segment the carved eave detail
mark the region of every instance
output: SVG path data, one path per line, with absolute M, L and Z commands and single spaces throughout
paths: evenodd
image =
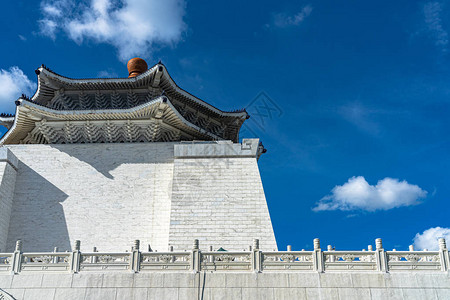
M 40 144 L 85 143 L 137 142 L 164 142 L 188 140 L 218 140 L 222 138 L 190 122 L 182 116 L 167 97 L 161 96 L 132 108 L 97 110 L 58 110 L 40 105 L 24 99 L 19 99 L 14 123 L 10 129 L 0 141 L 0 144 Z

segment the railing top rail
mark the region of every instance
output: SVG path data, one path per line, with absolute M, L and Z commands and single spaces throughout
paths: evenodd
M 314 253 L 314 251 L 262 251 L 263 254 L 290 254 L 301 255 L 299 254 L 309 255 Z
M 342 250 L 337 251 L 333 250 L 334 251 L 324 251 L 322 252 L 326 255 L 341 255 L 345 254 L 362 255 L 373 255 L 377 252 L 375 251 L 340 251 Z
M 439 251 L 386 251 L 387 254 L 397 254 L 401 255 L 408 254 L 427 255 L 438 255 L 439 253 Z
M 81 255 L 90 256 L 100 256 L 104 255 L 113 256 L 119 256 L 130 255 L 133 253 L 131 252 L 81 252 Z
M 202 254 L 215 255 L 227 254 L 232 255 L 240 255 L 244 254 L 248 255 L 252 253 L 251 251 L 201 251 Z
M 174 251 L 172 252 L 141 252 L 142 255 L 186 255 L 190 254 L 190 252 L 184 251 Z M 202 251 L 202 253 L 206 253 L 204 252 Z
M 72 253 L 68 252 L 26 252 L 22 254 L 25 256 L 68 256 Z

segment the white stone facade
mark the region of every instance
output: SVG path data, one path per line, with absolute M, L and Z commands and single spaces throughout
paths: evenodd
M 413 300 L 434 299 L 450 299 L 450 279 L 449 274 L 409 273 L 376 274 L 343 272 L 337 273 L 307 273 L 301 272 L 283 273 L 155 273 L 126 274 L 108 273 L 73 274 L 42 274 L 14 275 L 0 275 L 0 287 L 6 292 L 18 300 L 90 300 L 97 299 L 120 300 L 124 299 L 135 300 L 156 300 L 167 299 L 184 300 L 203 299 L 207 300 L 224 299 L 234 300 L 289 299 L 328 300 L 337 299 L 353 300 L 370 299 L 374 300 L 397 299 Z
M 0 148 L 0 253 L 5 251 L 6 247 L 7 237 L 10 220 L 12 206 L 14 194 L 16 180 L 17 168 L 18 162 L 16 157 L 9 150 L 5 148 Z
M 261 243 L 261 249 L 270 250 L 277 249 L 256 159 L 258 144 L 258 140 L 246 140 L 242 145 L 225 142 L 199 144 L 194 146 L 188 143 L 175 145 L 174 178 L 172 193 L 172 206 L 171 211 L 169 244 L 176 245 L 175 250 L 191 249 L 193 238 L 198 238 L 203 249 L 211 245 L 215 249 L 222 247 L 227 250 L 243 250 L 252 243 L 253 238 L 259 239 Z
M 142 248 L 149 243 L 154 250 L 165 251 L 170 243 L 177 250 L 190 249 L 194 238 L 200 239 L 202 246 L 223 247 L 228 250 L 243 250 L 256 238 L 261 239 L 261 250 L 276 250 L 276 244 L 260 178 L 257 163 L 259 140 L 244 140 L 243 144 L 234 144 L 230 142 L 199 142 L 40 145 L 9 145 L 4 147 L 18 158 L 15 189 L 8 228 L 0 223 L 0 238 L 8 233 L 6 251 L 13 251 L 16 239 L 22 239 L 24 251 L 49 251 L 56 247 L 63 251 L 71 249 L 71 241 L 82 240 L 82 250 L 90 250 L 95 246 L 101 251 L 123 251 L 135 239 L 141 240 Z M 9 179 L 6 183 L 2 182 L 1 191 L 14 189 L 14 181 Z M 12 170 L 5 165 L 2 175 L 11 177 Z M 1 211 L 2 221 L 7 220 L 7 209 Z M 1 197 L 1 203 L 9 203 L 6 197 Z

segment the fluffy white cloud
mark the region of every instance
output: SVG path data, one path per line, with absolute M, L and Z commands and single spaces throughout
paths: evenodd
M 301 11 L 293 15 L 289 15 L 285 13 L 277 13 L 273 15 L 272 26 L 268 25 L 266 26 L 271 27 L 275 26 L 273 27 L 283 28 L 291 26 L 295 26 L 298 25 L 304 21 L 306 17 L 308 17 L 311 13 L 313 9 L 311 5 L 305 5 L 301 10 Z
M 433 227 L 435 228 L 430 228 L 426 230 L 421 234 L 417 233 L 414 239 L 414 243 L 415 249 L 420 250 L 427 249 L 431 251 L 439 249 L 438 242 L 438 238 L 445 238 L 447 242 L 450 242 L 450 228 Z
M 29 95 L 33 94 L 36 88 L 36 84 L 30 80 L 23 72 L 19 67 L 13 66 L 8 70 L 0 69 L 0 100 L 1 112 L 14 113 L 15 111 L 15 101 L 19 98 L 22 93 Z
M 316 207 L 313 208 L 314 211 L 333 210 L 341 210 L 345 211 L 354 210 L 364 210 L 368 211 L 385 210 L 403 206 L 409 206 L 419 204 L 419 200 L 426 197 L 427 193 L 418 186 L 410 184 L 405 181 L 401 181 L 388 177 L 378 181 L 377 185 L 371 185 L 361 176 L 356 177 L 351 177 L 345 184 L 336 186 L 332 189 L 331 194 L 324 197 L 316 203 Z
M 43 0 L 41 7 L 43 17 L 39 22 L 41 33 L 54 39 L 59 31 L 66 32 L 70 39 L 81 45 L 86 39 L 99 43 L 107 43 L 113 45 L 118 51 L 119 58 L 126 60 L 134 56 L 148 56 L 155 45 L 173 45 L 181 39 L 186 26 L 183 20 L 185 12 L 185 0 L 179 0 L 96 0 L 76 2 L 72 0 Z

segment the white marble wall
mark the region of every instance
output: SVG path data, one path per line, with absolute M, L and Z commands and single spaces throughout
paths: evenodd
M 154 250 L 165 251 L 170 243 L 176 249 L 190 249 L 194 238 L 200 239 L 201 248 L 211 245 L 231 250 L 241 250 L 247 247 L 255 237 L 261 239 L 261 250 L 277 249 L 256 160 L 258 140 L 248 140 L 242 145 L 228 142 L 103 144 L 27 145 L 11 145 L 6 147 L 19 158 L 17 178 L 6 249 L 12 252 L 16 239 L 22 239 L 24 252 L 49 251 L 56 247 L 63 251 L 70 249 L 74 240 L 81 240 L 81 249 L 88 252 L 95 245 L 99 251 L 123 251 L 130 248 L 133 239 L 141 240 L 141 249 L 146 249 L 146 244 L 150 244 Z
M 0 150 L 0 253 L 6 250 L 7 237 L 14 194 L 16 178 L 17 158 L 6 148 L 2 147 Z
M 173 145 L 162 143 L 152 144 L 88 144 L 66 145 L 21 145 L 7 146 L 20 159 L 10 228 L 8 236 L 8 250 L 13 250 L 15 239 L 23 239 L 24 251 L 50 251 L 56 246 L 63 250 L 70 249 L 70 243 L 77 239 L 82 241 L 81 249 L 88 252 L 94 245 L 101 251 L 123 251 L 129 247 L 134 239 L 140 239 L 143 245 L 149 243 L 156 249 L 167 250 L 173 165 Z
M 194 238 L 198 237 L 201 249 L 206 250 L 210 244 L 215 249 L 222 247 L 227 250 L 246 250 L 255 237 L 261 240 L 260 246 L 261 250 L 275 250 L 277 247 L 259 173 L 256 158 L 239 157 L 219 158 L 176 158 L 174 166 L 174 176 L 169 243 L 176 246 L 176 250 L 190 249 Z
M 418 300 L 429 299 L 450 299 L 450 277 L 448 273 L 436 273 L 432 274 L 424 272 L 388 273 L 371 274 L 367 273 L 319 273 L 313 272 L 269 273 L 155 273 L 122 274 L 106 273 L 76 274 L 62 274 L 0 275 L 0 288 L 18 300 L 84 300 L 92 300 L 103 299 L 118 300 L 127 299 L 145 300 L 156 299 L 160 300 L 169 299 L 228 299 L 232 300 L 291 299 L 341 299 L 350 300 L 371 299 L 375 300 L 396 299 Z
M 244 139 L 241 144 L 235 144 L 226 141 L 214 143 L 201 143 L 197 144 L 185 143 L 175 145 L 174 175 L 169 243 L 179 250 L 192 248 L 192 239 L 199 238 L 201 249 L 207 250 L 210 245 L 215 249 L 222 247 L 227 250 L 233 250 L 238 251 L 247 249 L 255 238 L 260 239 L 260 250 L 276 250 L 277 247 L 257 163 L 259 139 Z

